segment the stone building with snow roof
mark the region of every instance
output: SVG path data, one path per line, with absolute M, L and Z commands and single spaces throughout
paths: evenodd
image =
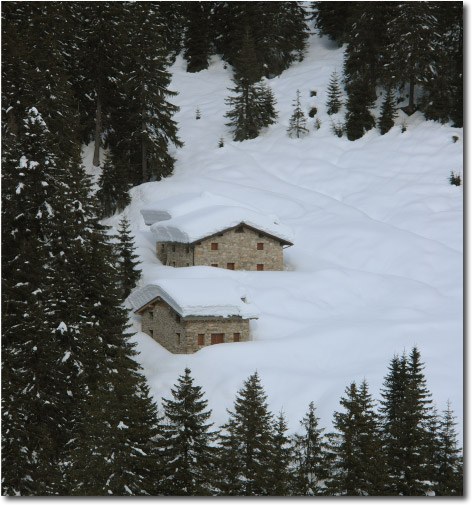
M 283 249 L 292 245 L 290 231 L 275 219 L 243 207 L 233 207 L 222 205 L 216 205 L 197 209 L 193 212 L 155 223 L 150 227 L 156 238 L 156 254 L 163 265 L 182 267 L 204 265 L 236 270 L 265 270 L 278 271 L 283 270 Z
M 170 352 L 178 354 L 194 353 L 204 347 L 221 343 L 246 342 L 250 340 L 250 319 L 257 319 L 257 313 L 245 300 L 244 294 L 236 284 L 226 279 L 164 279 L 133 292 L 127 299 L 128 303 L 141 318 L 142 324 L 142 331 L 150 336 Z

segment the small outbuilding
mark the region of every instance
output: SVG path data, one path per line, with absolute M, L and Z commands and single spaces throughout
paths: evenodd
M 172 353 L 181 354 L 190 354 L 210 345 L 234 342 L 246 342 L 250 340 L 250 319 L 257 319 L 257 313 L 251 305 L 246 303 L 243 288 L 228 279 L 165 279 L 146 286 L 132 293 L 127 299 L 128 303 L 141 318 L 143 331 Z
M 151 227 L 156 239 L 156 254 L 164 266 L 183 267 L 202 265 L 224 268 L 234 270 L 264 270 L 279 271 L 283 270 L 283 249 L 293 245 L 290 230 L 278 222 L 277 218 L 264 215 L 243 207 L 237 207 L 222 205 L 215 205 L 197 209 L 193 212 L 181 215 L 167 220 L 154 223 Z

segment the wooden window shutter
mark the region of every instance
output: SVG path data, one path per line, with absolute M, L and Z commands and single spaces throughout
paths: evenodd
M 262 264 L 257 264 L 257 271 L 263 271 L 264 269 L 264 265 Z
M 224 343 L 224 334 L 220 333 L 221 334 L 211 334 L 211 343 L 212 345 L 217 344 Z
M 218 243 L 211 243 L 211 250 L 218 250 Z
M 257 246 L 257 250 L 264 250 L 264 243 L 258 243 Z
M 233 341 L 235 342 L 239 342 L 240 340 L 240 333 L 234 333 L 233 336 Z
M 211 264 L 212 267 L 218 267 L 218 264 Z
M 202 345 L 203 347 L 204 343 L 204 334 L 198 334 L 198 345 Z
M 235 268 L 235 264 L 233 263 L 227 263 L 227 269 L 234 270 Z

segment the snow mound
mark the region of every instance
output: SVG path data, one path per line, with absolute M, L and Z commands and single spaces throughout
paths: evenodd
M 151 225 L 159 221 L 163 221 L 192 212 L 202 208 L 217 205 L 226 205 L 247 207 L 248 206 L 233 199 L 225 197 L 208 192 L 201 193 L 186 193 L 173 196 L 165 199 L 141 209 L 141 213 L 144 219 L 146 225 Z
M 169 242 L 192 243 L 227 229 L 235 227 L 242 223 L 274 236 L 292 244 L 293 237 L 290 228 L 280 224 L 275 216 L 270 217 L 242 207 L 216 205 L 199 209 L 187 214 L 170 219 L 162 223 L 158 222 L 151 226 L 151 230 L 154 234 L 158 242 Z
M 258 317 L 258 312 L 249 304 L 245 302 L 245 290 L 242 286 L 228 279 L 161 279 L 134 292 L 127 298 L 126 303 L 136 311 L 159 296 L 183 317 L 190 316 L 218 316 L 222 317 L 239 316 L 245 319 Z

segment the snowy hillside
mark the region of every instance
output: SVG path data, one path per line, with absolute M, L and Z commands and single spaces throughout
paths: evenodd
M 315 36 L 305 59 L 269 82 L 277 101 L 278 121 L 254 141 L 233 142 L 224 117 L 232 70 L 215 57 L 209 69 L 195 74 L 185 73 L 185 62 L 179 57 L 171 69 L 173 76 L 171 89 L 180 93 L 173 101 L 181 108 L 176 117 L 185 146 L 174 153 L 177 158 L 175 174 L 164 181 L 144 184 L 132 189 L 132 203 L 124 212 L 131 222 L 144 272 L 140 287 L 157 279 L 190 278 L 230 278 L 245 286 L 250 300 L 260 312 L 259 320 L 251 322 L 253 342 L 210 346 L 193 355 L 172 355 L 140 330 L 140 319 L 131 315 L 143 369 L 156 400 L 170 396 L 170 388 L 187 365 L 206 393 L 215 423 L 222 425 L 244 380 L 257 369 L 268 396 L 272 412 L 285 411 L 292 432 L 313 400 L 322 424 L 330 431 L 333 412 L 339 408 L 339 400 L 349 382 L 366 378 L 376 400 L 393 353 L 409 352 L 416 343 L 421 352 L 428 384 L 440 412 L 450 398 L 462 434 L 462 188 L 448 184 L 451 171 L 462 172 L 462 130 L 426 121 L 419 112 L 408 118 L 401 111 L 394 128 L 382 137 L 376 129 L 355 142 L 333 136 L 326 108 L 326 90 L 332 70 L 342 70 L 342 50 Z M 207 267 L 174 268 L 162 266 L 156 257 L 154 237 L 139 211 L 170 196 L 206 192 L 228 198 L 268 215 L 275 215 L 293 231 L 295 245 L 285 250 L 285 272 L 239 272 Z M 299 139 L 290 139 L 286 132 L 298 88 L 305 113 L 314 105 L 323 126 L 317 131 L 311 118 L 309 136 Z M 116 227 L 120 218 L 117 214 L 105 222 Z M 194 117 L 197 106 L 202 113 L 199 121 Z M 219 138 L 224 136 L 224 147 L 218 148 Z M 402 133 L 401 123 L 406 123 L 407 131 Z

